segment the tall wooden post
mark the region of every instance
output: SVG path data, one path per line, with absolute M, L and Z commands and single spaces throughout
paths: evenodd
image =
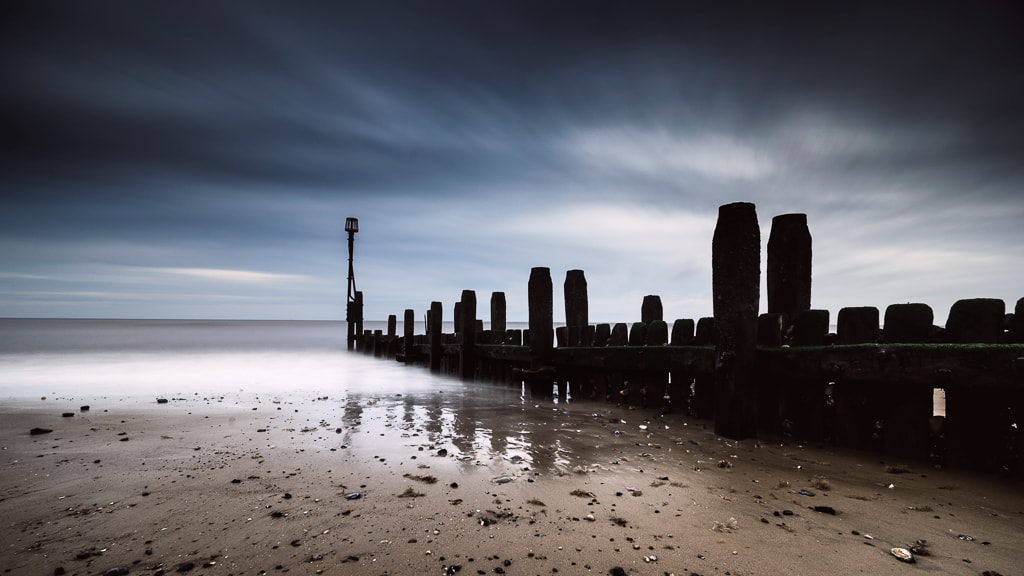
M 404 334 L 404 349 L 403 351 L 407 362 L 411 360 L 415 355 L 414 348 L 414 323 L 415 321 L 414 310 L 410 309 L 406 309 L 404 312 L 404 320 L 403 324 Z
M 397 316 L 393 314 L 388 316 L 387 333 L 387 337 L 393 337 L 397 335 Z
M 715 409 L 715 433 L 733 439 L 742 439 L 756 435 L 757 395 L 754 373 L 759 299 L 760 265 L 760 235 L 755 206 L 750 203 L 732 203 L 720 207 L 712 246 L 713 304 L 716 332 Z
M 491 331 L 494 337 L 496 343 L 504 343 L 507 322 L 506 321 L 506 300 L 504 292 L 493 292 L 491 296 L 490 311 L 491 325 Z
M 583 335 L 589 322 L 588 313 L 588 300 L 587 283 L 583 270 L 569 270 L 566 274 L 564 289 L 565 313 L 567 333 L 567 346 L 574 347 L 585 345 L 589 347 L 590 343 L 583 343 Z
M 529 346 L 532 372 L 538 373 L 531 383 L 531 393 L 546 397 L 552 396 L 553 378 L 547 380 L 544 374 L 550 369 L 553 362 L 553 288 L 549 267 L 534 267 L 531 271 L 528 287 L 529 325 Z
M 430 349 L 430 371 L 438 374 L 441 370 L 442 342 L 442 330 L 441 330 L 443 318 L 441 302 L 433 301 L 431 305 L 428 318 L 428 326 Z
M 791 316 L 784 322 L 791 325 L 796 314 L 811 308 L 811 289 L 812 239 L 808 228 L 806 214 L 785 214 L 774 216 L 767 248 L 767 289 L 768 313 L 782 313 Z
M 470 380 L 474 378 L 476 361 L 475 349 L 477 328 L 476 315 L 476 296 L 474 290 L 464 290 L 461 297 L 460 316 L 461 330 L 459 334 L 461 347 L 459 369 L 461 380 Z

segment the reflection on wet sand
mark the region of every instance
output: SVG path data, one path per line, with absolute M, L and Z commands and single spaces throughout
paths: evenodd
M 336 447 L 358 452 L 370 452 L 383 458 L 400 458 L 411 448 L 430 457 L 446 460 L 462 469 L 491 466 L 522 471 L 548 471 L 560 473 L 584 470 L 616 462 L 593 462 L 593 456 L 598 450 L 609 448 L 636 448 L 655 443 L 671 445 L 672 441 L 666 432 L 674 426 L 688 426 L 681 415 L 676 423 L 671 415 L 656 416 L 657 422 L 627 424 L 624 419 L 633 414 L 642 420 L 640 414 L 627 408 L 589 401 L 571 401 L 534 403 L 521 389 L 489 387 L 470 383 L 456 389 L 398 394 L 371 394 L 356 392 L 334 402 L 316 403 L 322 413 L 303 415 L 308 421 L 318 417 L 329 422 L 339 408 L 341 425 Z

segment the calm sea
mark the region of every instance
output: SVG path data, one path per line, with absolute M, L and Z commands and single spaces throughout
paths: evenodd
M 101 320 L 59 319 L 0 319 L 0 400 L 37 399 L 45 395 L 84 398 L 92 396 L 140 397 L 250 393 L 282 397 L 371 392 L 401 393 L 463 386 L 450 378 L 433 376 L 425 370 L 346 351 L 346 323 L 323 321 Z M 364 329 L 387 329 L 386 323 L 367 322 Z
M 416 435 L 423 443 L 445 447 L 457 463 L 473 466 L 517 457 L 542 468 L 571 468 L 588 452 L 585 440 L 559 431 L 578 429 L 581 425 L 608 426 L 597 416 L 609 408 L 578 402 L 571 416 L 567 405 L 529 399 L 521 387 L 465 382 L 452 377 L 433 375 L 427 369 L 347 351 L 345 322 L 0 319 L 0 412 L 25 408 L 63 413 L 89 404 L 94 411 L 113 409 L 192 411 L 210 404 L 228 410 L 264 410 L 270 423 L 279 414 L 296 420 L 281 420 L 277 425 L 341 430 L 336 439 L 352 450 L 397 458 Z M 370 322 L 363 328 L 387 330 L 386 323 Z M 155 401 L 168 398 L 168 405 Z

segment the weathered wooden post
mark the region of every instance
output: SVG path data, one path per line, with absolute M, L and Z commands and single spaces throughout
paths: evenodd
M 837 344 L 844 345 L 872 343 L 878 341 L 880 328 L 879 321 L 879 310 L 874 307 L 844 307 L 839 311 L 837 321 Z
M 430 369 L 432 373 L 438 373 L 441 371 L 442 343 L 442 303 L 435 301 L 431 303 L 428 318 L 428 327 L 430 347 Z
M 811 277 L 812 249 L 806 214 L 784 214 L 774 216 L 767 248 L 767 289 L 768 313 L 794 314 L 811 308 Z
M 1019 298 L 1014 306 L 1014 317 L 1010 322 L 1010 341 L 1015 342 L 1024 343 L 1024 298 Z
M 760 267 L 760 235 L 755 206 L 750 203 L 734 203 L 721 206 L 713 238 L 712 270 L 713 278 L 713 304 L 716 332 L 715 409 L 715 433 L 733 439 L 742 439 L 756 435 L 757 391 L 754 375 L 759 297 Z
M 668 402 L 664 409 L 666 412 L 670 403 L 675 403 L 678 409 L 684 409 L 690 400 L 691 392 L 691 386 L 694 382 L 694 376 L 692 371 L 683 368 L 670 371 L 670 386 L 667 391 Z M 672 326 L 670 340 L 671 346 L 692 346 L 694 341 L 694 333 L 695 323 L 693 319 L 676 319 Z
M 826 390 L 826 403 L 824 411 L 807 409 L 812 407 L 802 406 L 809 414 L 822 413 L 820 422 L 811 421 L 812 425 L 817 423 L 821 436 L 828 440 L 861 447 L 869 446 L 871 435 L 881 433 L 875 427 L 880 410 L 874 409 L 880 392 L 889 388 L 882 384 L 869 382 L 856 384 L 843 382 L 839 373 L 836 381 L 829 384 Z M 837 344 L 845 345 L 876 343 L 880 334 L 879 311 L 876 307 L 845 307 L 839 311 L 837 319 Z M 901 389 L 901 401 L 887 403 L 902 408 L 904 396 Z
M 808 309 L 796 313 L 792 320 L 793 328 L 793 346 L 820 346 L 825 345 L 825 340 L 828 333 L 830 316 L 829 310 L 812 310 Z
M 529 327 L 529 344 L 531 364 L 531 370 L 534 374 L 531 383 L 531 393 L 543 397 L 551 397 L 554 378 L 548 378 L 545 374 L 553 371 L 554 352 L 553 347 L 553 287 L 549 267 L 534 267 L 531 271 L 528 287 Z
M 459 372 L 461 380 L 473 380 L 475 372 L 476 356 L 475 352 L 477 327 L 476 317 L 476 296 L 474 290 L 463 290 L 460 302 L 460 316 L 461 330 L 459 334 L 460 342 Z
M 565 311 L 566 327 L 556 330 L 556 337 L 559 332 L 564 333 L 564 338 L 560 338 L 559 347 L 564 339 L 566 347 L 590 346 L 591 342 L 584 343 L 584 337 L 589 320 L 588 315 L 588 301 L 587 284 L 583 270 L 574 269 L 567 271 L 563 287 Z M 577 399 L 583 396 L 582 386 L 584 378 L 583 374 L 577 370 L 563 372 L 559 374 L 559 390 L 561 399 L 565 399 L 570 392 Z
M 356 290 L 354 294 L 351 306 L 355 316 L 354 325 L 354 330 L 356 342 L 356 349 L 364 349 L 364 344 L 362 341 L 362 335 L 364 334 L 363 313 L 363 292 Z
M 1014 315 L 1011 323 L 1012 341 L 1018 343 L 1024 343 L 1024 296 L 1015 303 Z
M 507 323 L 506 318 L 506 300 L 504 292 L 492 292 L 490 306 L 490 321 L 491 331 L 494 336 L 493 343 L 504 343 Z
M 378 348 L 377 355 L 385 357 L 393 357 L 396 351 L 395 349 L 397 338 L 397 316 L 391 313 L 388 318 L 387 336 L 377 343 Z
M 643 298 L 641 309 L 641 320 L 645 325 L 650 326 L 652 322 L 663 320 L 663 308 L 660 296 L 656 295 L 648 295 Z
M 414 344 L 414 327 L 415 317 L 413 309 L 405 309 L 404 314 L 403 328 L 404 336 L 404 348 L 403 352 L 405 357 L 405 362 L 412 362 L 415 357 Z
M 690 415 L 694 417 L 713 418 L 715 400 L 714 385 L 715 379 L 713 374 L 694 374 L 693 395 L 690 402 Z M 713 317 L 702 317 L 697 320 L 695 327 L 693 346 L 715 346 L 716 337 L 715 321 Z
M 949 342 L 960 343 L 983 343 L 994 344 L 999 342 L 1002 336 L 1005 311 L 1005 303 L 1002 299 L 983 298 L 958 300 L 951 307 L 946 324 L 946 338 Z
M 623 346 L 627 345 L 629 331 L 627 325 L 624 323 L 617 323 L 613 325 L 608 342 L 608 346 Z
M 567 346 L 576 347 L 591 344 L 582 342 L 585 329 L 589 322 L 588 313 L 588 299 L 587 284 L 583 270 L 568 270 L 566 275 L 564 286 L 565 315 L 567 332 Z
M 800 345 L 822 345 L 828 332 L 828 311 L 810 311 L 811 296 L 812 240 L 808 229 L 806 214 L 783 214 L 773 217 L 767 249 L 767 267 L 766 276 L 768 311 L 759 318 L 758 339 L 762 346 L 777 347 L 785 344 Z M 796 377 L 768 378 L 758 383 L 759 415 L 758 428 L 763 431 L 804 434 L 809 429 L 808 418 L 820 411 L 815 402 L 823 402 L 824 382 L 819 383 Z

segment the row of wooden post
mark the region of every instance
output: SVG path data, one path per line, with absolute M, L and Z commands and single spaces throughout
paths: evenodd
M 708 348 L 681 351 L 705 368 L 683 370 L 681 380 L 695 381 L 703 415 L 713 414 L 716 434 L 735 439 L 787 432 L 786 426 L 812 436 L 824 429 L 820 408 L 826 393 L 842 400 L 834 428 L 843 443 L 855 444 L 870 424 L 856 420 L 877 417 L 877 411 L 853 416 L 847 411 L 876 402 L 880 388 L 897 373 L 907 400 L 886 417 L 890 438 L 902 444 L 885 448 L 896 453 L 927 450 L 931 390 L 937 374 L 951 374 L 948 368 L 931 369 L 951 358 L 976 358 L 977 351 L 965 350 L 946 356 L 946 349 L 923 351 L 920 362 L 895 369 L 885 363 L 886 350 L 824 349 L 819 357 L 764 356 L 761 351 L 793 345 L 824 345 L 829 325 L 828 310 L 811 310 L 811 238 L 805 214 L 786 214 L 773 217 L 767 257 L 767 312 L 759 315 L 761 244 L 756 209 L 750 202 L 721 205 L 712 243 L 713 318 L 675 321 L 670 342 L 676 347 L 714 345 L 712 363 L 700 360 Z M 583 270 L 568 270 L 564 283 L 565 325 L 557 334 L 553 327 L 553 285 L 549 268 L 532 268 L 528 285 L 529 323 L 525 349 L 506 335 L 505 293 L 492 292 L 490 306 L 491 329 L 485 338 L 477 318 L 476 292 L 465 289 L 455 307 L 457 366 L 450 365 L 453 351 L 442 339 L 442 303 L 432 302 L 427 319 L 430 369 L 434 372 L 454 368 L 463 379 L 474 379 L 479 368 L 500 357 L 507 365 L 523 365 L 520 381 L 535 375 L 540 393 L 550 394 L 559 370 L 596 364 L 584 354 L 566 356 L 563 350 L 579 347 L 665 345 L 670 341 L 659 296 L 645 296 L 641 308 L 641 321 L 628 333 L 625 325 L 589 324 L 587 283 Z M 979 299 L 955 303 L 945 328 L 957 341 L 998 342 L 1004 318 L 1002 301 Z M 897 304 L 885 310 L 886 342 L 926 342 L 933 327 L 931 309 L 924 304 Z M 841 309 L 838 316 L 838 335 L 831 343 L 857 344 L 878 342 L 879 312 L 871 307 Z M 998 369 L 988 370 L 984 365 L 963 367 L 976 382 L 1008 377 L 1019 379 L 1024 372 L 1024 355 L 1015 348 L 996 352 Z M 404 357 L 415 359 L 414 312 L 405 310 Z M 1024 340 L 1024 301 L 1019 300 L 1011 333 Z M 595 365 L 621 365 L 618 352 Z M 394 317 L 389 318 L 389 335 L 395 335 Z M 963 438 L 976 438 L 969 429 L 960 433 Z M 512 344 L 495 353 L 493 344 Z M 833 386 L 832 380 L 857 384 Z M 982 405 L 964 400 L 963 406 Z M 965 420 L 980 417 L 971 412 Z

